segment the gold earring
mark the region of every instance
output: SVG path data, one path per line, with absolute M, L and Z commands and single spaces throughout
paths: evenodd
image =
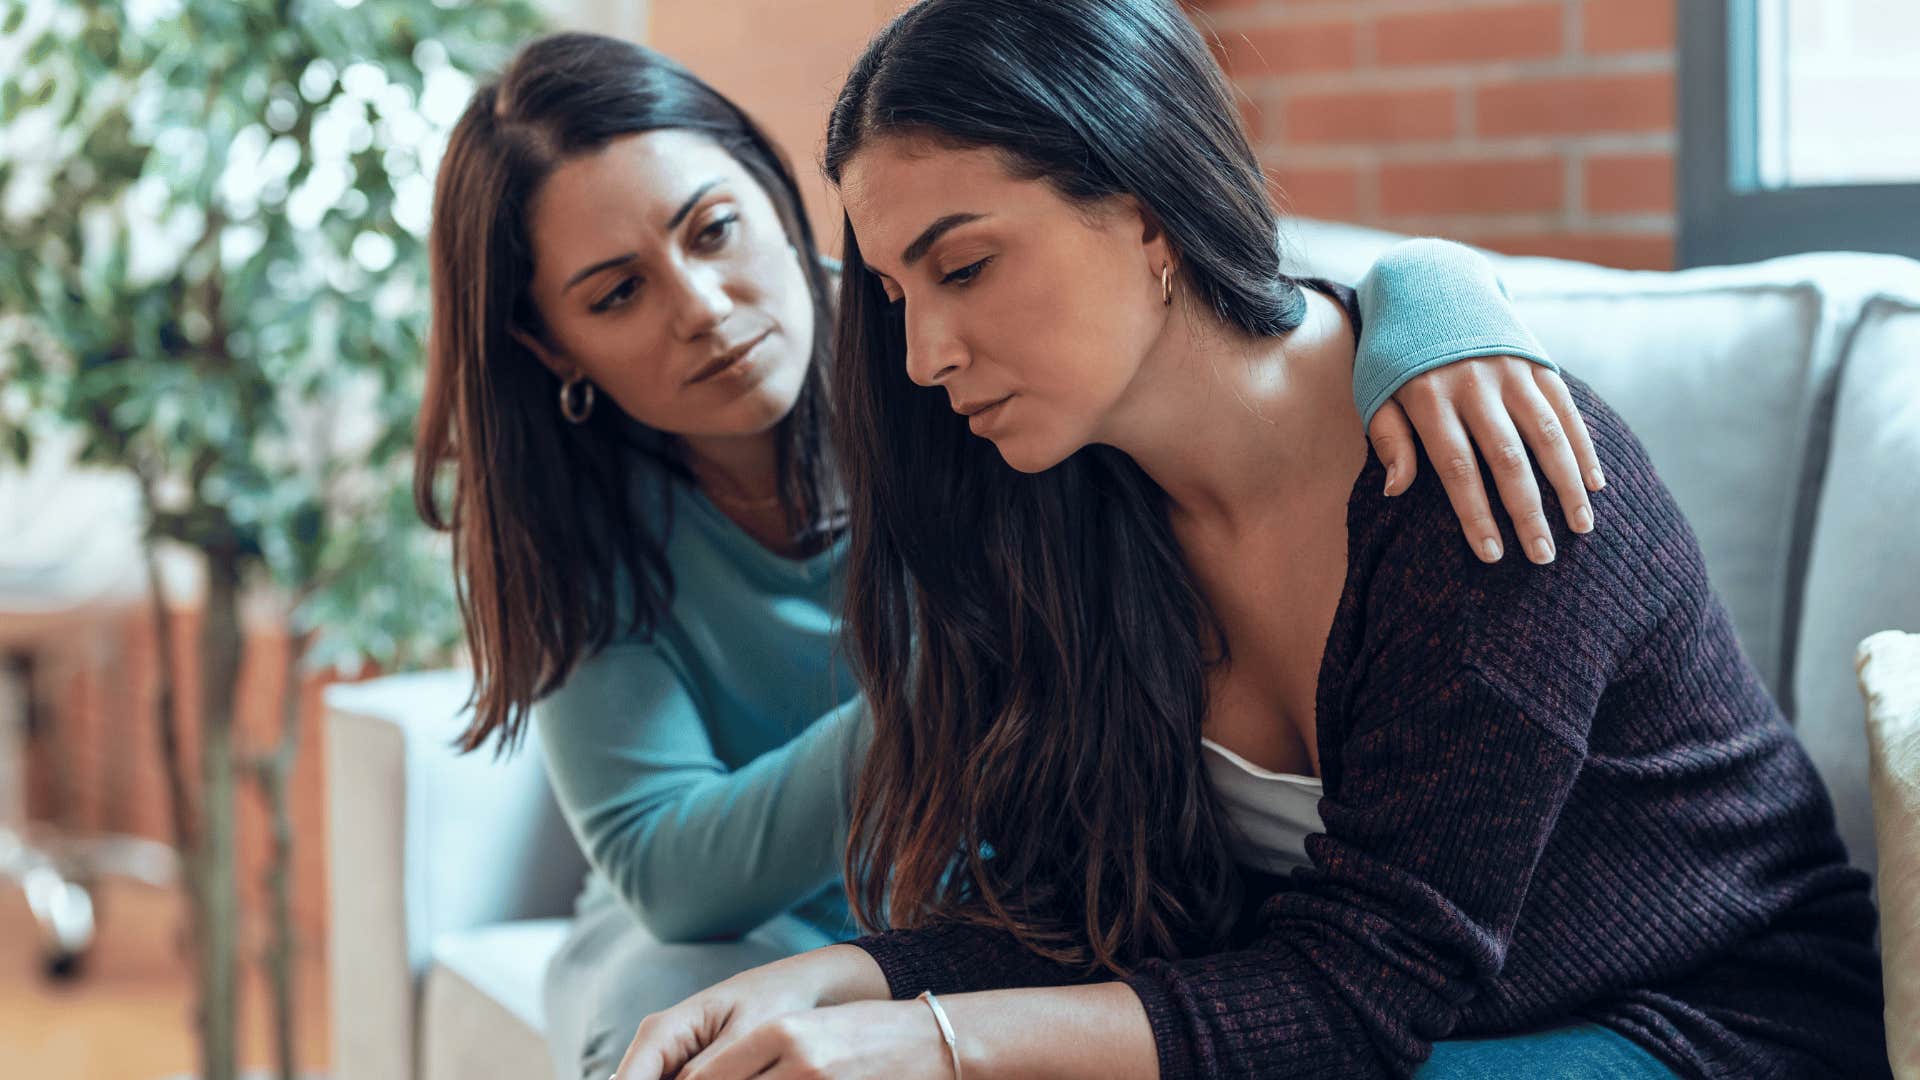
M 1162 279 L 1163 293 L 1163 304 L 1167 306 L 1171 305 L 1173 297 L 1173 284 L 1171 274 L 1171 263 L 1163 265 Z
M 566 420 L 575 425 L 584 424 L 589 418 L 595 403 L 596 394 L 594 385 L 586 380 L 584 376 L 577 376 L 570 380 L 563 381 L 560 390 L 560 409 Z M 579 394 L 577 401 L 575 391 L 584 386 L 584 394 Z

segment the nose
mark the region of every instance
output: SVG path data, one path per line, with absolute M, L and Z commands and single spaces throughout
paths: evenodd
M 674 331 L 684 340 L 695 340 L 714 330 L 730 315 L 735 305 L 718 268 L 697 264 L 681 266 L 673 276 L 678 294 L 674 298 Z
M 918 315 L 909 304 L 906 319 L 907 356 L 906 365 L 908 377 L 917 384 L 929 388 L 943 385 L 967 366 L 969 358 L 965 345 L 946 323 L 932 314 Z

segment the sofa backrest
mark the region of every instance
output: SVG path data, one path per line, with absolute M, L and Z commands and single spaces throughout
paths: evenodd
M 1556 260 L 1489 255 L 1523 318 L 1558 364 L 1590 384 L 1629 423 L 1696 532 L 1715 589 L 1729 609 L 1745 653 L 1802 737 L 1833 792 L 1843 836 L 1857 863 L 1872 869 L 1873 849 L 1862 712 L 1850 665 L 1855 644 L 1872 631 L 1920 626 L 1920 614 L 1886 578 L 1920 583 L 1920 560 L 1912 530 L 1920 514 L 1914 479 L 1920 460 L 1888 456 L 1894 441 L 1913 448 L 1920 389 L 1897 386 L 1896 369 L 1910 373 L 1920 361 L 1919 330 L 1920 263 L 1891 256 L 1823 252 L 1740 266 L 1669 272 L 1624 271 Z M 1298 271 L 1355 282 L 1398 235 L 1328 222 L 1290 221 L 1282 241 Z M 1886 496 L 1863 494 L 1866 478 L 1906 487 Z M 1907 528 L 1903 537 L 1888 525 L 1903 505 Z M 1836 414 L 1836 401 L 1859 401 Z
M 1909 264 L 1908 274 L 1890 273 L 1881 278 L 1888 291 L 1867 303 L 1845 346 L 1825 472 L 1811 540 L 1792 693 L 1798 707 L 1798 732 L 1831 788 L 1841 830 L 1858 865 L 1876 871 L 1866 753 L 1853 662 L 1856 643 L 1876 632 L 1892 629 L 1920 632 L 1920 265 Z

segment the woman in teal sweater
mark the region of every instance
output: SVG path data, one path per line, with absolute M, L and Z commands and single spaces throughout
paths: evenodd
M 838 648 L 836 582 L 846 547 L 841 504 L 823 433 L 832 283 L 781 155 L 742 112 L 674 62 L 628 42 L 572 33 L 530 43 L 497 81 L 479 89 L 451 138 L 438 178 L 433 236 L 433 334 L 415 487 L 423 516 L 452 535 L 477 691 L 465 748 L 516 746 L 534 712 L 560 805 L 593 866 L 571 939 L 548 975 L 548 1020 L 558 1076 L 606 1076 L 641 1017 L 737 970 L 855 934 L 840 880 L 850 785 L 865 735 L 853 676 Z M 1551 561 L 1553 543 L 1524 452 L 1529 447 L 1550 478 L 1576 532 L 1593 528 L 1587 490 L 1602 484 L 1578 410 L 1477 254 L 1429 241 L 1391 250 L 1362 284 L 1367 329 L 1354 370 L 1356 403 L 1398 495 L 1414 480 L 1414 428 L 1441 469 L 1469 545 L 1485 560 L 1502 557 L 1473 449 L 1508 464 L 1497 484 L 1533 562 Z

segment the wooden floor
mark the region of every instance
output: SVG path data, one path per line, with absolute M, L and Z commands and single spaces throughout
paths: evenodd
M 0 883 L 0 1064 L 5 1077 L 57 1080 L 164 1080 L 195 1075 L 198 1063 L 191 1028 L 192 995 L 178 940 L 183 906 L 175 896 L 129 885 L 110 889 L 101 897 L 100 936 L 84 976 L 70 983 L 50 984 L 41 977 L 35 925 L 18 891 Z M 310 948 L 302 963 L 296 1036 L 302 1072 L 324 1073 L 328 1041 L 323 958 Z M 242 1005 L 241 1052 L 243 1070 L 266 1070 L 273 1056 L 265 991 L 259 978 L 248 978 Z

